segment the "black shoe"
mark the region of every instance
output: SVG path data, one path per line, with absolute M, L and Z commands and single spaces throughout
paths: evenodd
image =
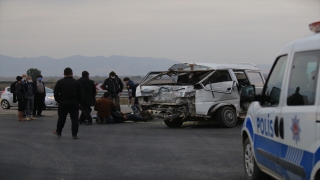
M 53 130 L 53 133 L 59 137 L 61 137 L 61 134 L 59 133 L 55 130 Z
M 85 125 L 92 125 L 92 122 L 86 122 Z
M 39 114 L 36 116 L 40 117 L 44 115 Z
M 78 136 L 76 135 L 72 135 L 73 140 L 74 139 L 78 139 Z

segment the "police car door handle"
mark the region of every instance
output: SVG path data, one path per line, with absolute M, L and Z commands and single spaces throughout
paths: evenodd
M 280 136 L 283 140 L 284 138 L 284 124 L 283 119 L 281 116 L 279 129 L 280 133 Z
M 275 132 L 275 136 L 278 137 L 279 135 L 279 127 L 278 116 L 276 116 L 275 119 L 274 128 Z

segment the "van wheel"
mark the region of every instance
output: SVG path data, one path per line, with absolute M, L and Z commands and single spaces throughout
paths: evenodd
M 220 108 L 217 113 L 217 119 L 221 127 L 226 127 L 230 128 L 235 126 L 237 122 L 237 116 L 233 108 L 229 107 L 230 106 L 227 106 Z
M 177 118 L 173 119 L 169 118 L 165 120 L 164 119 L 164 123 L 169 127 L 171 127 L 175 128 L 180 127 L 183 123 L 182 119 L 181 118 Z
M 250 138 L 246 138 L 245 142 L 243 146 L 243 155 L 244 165 L 246 177 L 247 180 L 255 180 L 268 179 L 268 176 L 261 171 L 257 165 L 254 158 L 253 149 L 249 139 Z
M 2 100 L 1 103 L 1 107 L 4 109 L 10 109 L 11 106 L 10 105 L 8 101 L 6 100 Z

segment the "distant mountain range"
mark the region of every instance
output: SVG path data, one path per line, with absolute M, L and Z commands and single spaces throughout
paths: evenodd
M 123 76 L 129 75 L 132 76 L 144 75 L 151 71 L 159 71 L 166 70 L 174 64 L 179 63 L 178 61 L 162 58 L 140 57 L 130 57 L 114 55 L 109 57 L 98 56 L 94 57 L 88 57 L 77 55 L 64 58 L 60 59 L 57 59 L 45 56 L 37 57 L 25 58 L 27 57 L 20 58 L 16 58 L 3 55 L 0 54 L 0 77 L 13 77 L 21 74 L 26 72 L 29 68 L 36 68 L 41 70 L 43 76 L 63 76 L 63 72 L 64 68 L 69 67 L 73 69 L 75 75 L 81 76 L 81 72 L 85 70 L 89 72 L 91 76 L 104 76 L 108 75 L 110 71 L 115 71 L 118 75 Z M 271 65 L 258 65 L 262 71 L 266 71 L 267 73 L 271 66 Z
M 127 75 L 144 75 L 150 71 L 155 71 L 166 70 L 175 63 L 179 63 L 177 61 L 161 58 L 137 57 L 114 56 L 106 57 L 100 56 L 92 57 L 88 57 L 77 55 L 64 58 L 60 59 L 57 59 L 45 56 L 28 58 L 25 57 L 21 58 L 16 58 L 3 55 L 0 54 L 0 76 L 9 77 L 19 75 L 26 72 L 29 68 L 36 68 L 41 70 L 43 76 L 63 76 L 63 72 L 64 68 L 69 67 L 73 68 L 74 75 L 81 76 L 81 72 L 87 70 L 90 74 L 90 76 L 104 76 L 109 74 L 109 72 L 114 71 L 118 74 L 122 76 Z

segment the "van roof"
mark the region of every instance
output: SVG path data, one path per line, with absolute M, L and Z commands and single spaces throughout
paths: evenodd
M 281 50 L 279 54 L 281 55 L 285 54 L 289 54 L 291 50 L 294 52 L 308 51 L 315 50 L 320 50 L 320 33 L 316 33 L 296 40 L 288 44 Z
M 191 62 L 193 63 L 183 63 L 175 64 L 168 69 L 171 71 L 205 71 L 210 70 L 227 69 L 231 69 L 250 70 L 260 70 L 256 64 L 252 63 L 246 63 L 248 62 L 240 63 L 207 63 L 195 62 L 197 63 Z

